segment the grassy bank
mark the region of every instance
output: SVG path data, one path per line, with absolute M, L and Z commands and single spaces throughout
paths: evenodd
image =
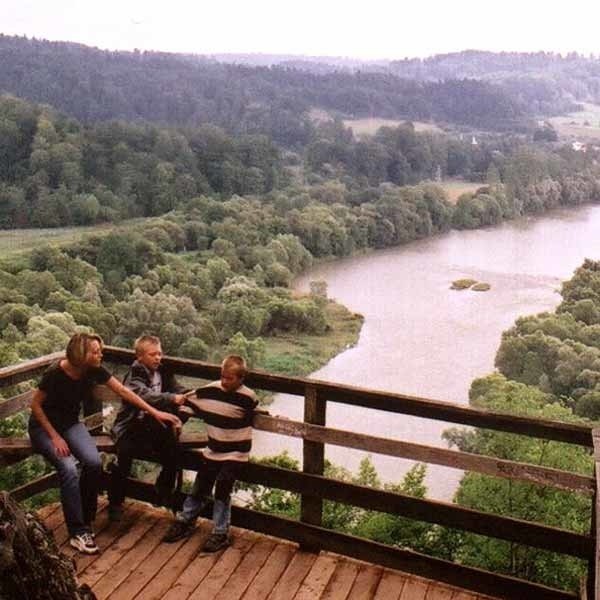
M 293 376 L 305 376 L 325 365 L 332 358 L 346 349 L 355 345 L 358 339 L 363 320 L 362 315 L 350 312 L 346 307 L 330 300 L 326 307 L 326 315 L 330 329 L 327 334 L 319 336 L 293 333 L 265 338 L 266 348 L 266 355 L 263 368 L 268 371 Z

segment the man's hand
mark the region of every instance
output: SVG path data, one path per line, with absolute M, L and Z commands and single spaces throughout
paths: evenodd
M 57 456 L 62 457 L 66 457 L 70 455 L 70 450 L 68 445 L 64 439 L 60 435 L 56 435 L 58 436 L 52 438 L 52 442 Z

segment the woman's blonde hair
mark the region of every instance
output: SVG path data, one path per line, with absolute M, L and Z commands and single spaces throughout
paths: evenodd
M 100 345 L 101 349 L 103 348 L 103 342 L 101 337 L 97 334 L 77 333 L 70 338 L 66 348 L 66 355 L 69 362 L 75 367 L 79 368 L 85 364 L 85 358 L 90 346 L 93 341 L 97 341 Z

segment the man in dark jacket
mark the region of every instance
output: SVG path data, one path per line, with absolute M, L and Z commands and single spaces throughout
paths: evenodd
M 134 455 L 141 453 L 150 455 L 162 465 L 162 469 L 157 479 L 155 488 L 161 503 L 169 505 L 176 479 L 177 445 L 177 435 L 173 429 L 162 426 L 152 419 L 148 419 L 143 412 L 131 404 L 123 403 L 117 415 L 111 434 L 115 442 L 118 462 L 112 468 L 111 484 L 109 490 L 109 517 L 113 520 L 119 520 L 123 512 L 122 506 L 125 496 L 126 480 L 130 473 Z M 136 340 L 134 346 L 136 359 L 123 380 L 124 384 L 156 409 L 177 414 L 179 408 L 185 401 L 184 388 L 178 384 L 174 376 L 161 364 L 162 352 L 160 339 L 154 336 L 144 335 Z

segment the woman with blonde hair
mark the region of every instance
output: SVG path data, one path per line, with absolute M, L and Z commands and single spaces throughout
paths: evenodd
M 94 541 L 91 525 L 95 517 L 101 473 L 101 461 L 95 442 L 84 424 L 78 420 L 83 399 L 87 397 L 96 384 L 105 384 L 124 400 L 143 410 L 165 426 L 180 428 L 182 423 L 175 415 L 157 410 L 123 385 L 101 365 L 103 346 L 102 340 L 97 334 L 77 333 L 70 338 L 66 350 L 66 357 L 55 362 L 47 369 L 33 395 L 29 425 L 29 433 L 33 449 L 44 456 L 58 471 L 61 499 L 65 520 L 70 537 L 70 545 L 84 553 L 93 554 L 99 551 Z M 79 475 L 78 462 L 81 470 Z

